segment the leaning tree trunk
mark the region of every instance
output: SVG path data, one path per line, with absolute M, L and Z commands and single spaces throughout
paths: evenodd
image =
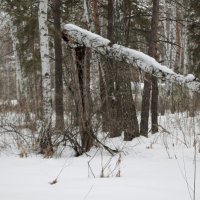
M 61 9 L 60 11 L 61 5 L 61 0 L 53 0 L 53 4 L 52 11 L 53 9 L 54 28 L 54 39 L 55 59 L 55 108 L 56 118 L 56 122 L 55 126 L 57 130 L 61 130 L 61 132 L 64 128 L 64 120 L 63 101 L 63 83 L 62 60 L 62 49 L 60 33 L 61 31 L 61 21 L 60 23 L 61 17 Z
M 76 26 L 71 24 L 66 24 L 63 31 L 63 38 L 71 48 L 75 48 L 77 50 L 80 48 L 87 48 L 85 47 L 91 48 L 101 55 L 110 59 L 111 58 L 128 64 L 137 67 L 142 70 L 146 72 L 150 75 L 152 75 L 165 81 L 175 82 L 176 83 L 187 87 L 192 91 L 200 93 L 200 82 L 196 80 L 196 78 L 192 75 L 182 76 L 184 75 L 177 74 L 173 71 L 165 66 L 162 65 L 155 61 L 155 59 L 138 51 L 131 49 L 125 47 L 121 45 L 113 44 L 107 39 Z M 82 120 L 80 126 L 84 129 L 80 129 L 83 136 L 85 133 L 88 137 L 88 143 L 86 142 L 85 144 L 91 144 L 90 141 L 91 132 L 89 128 L 91 126 L 86 126 L 86 120 Z M 79 102 L 79 108 L 80 118 L 84 119 L 83 107 L 83 103 Z M 77 58 L 76 64 L 81 63 L 75 54 L 75 61 Z M 86 149 L 91 146 L 85 145 Z M 78 90 L 81 96 L 81 89 Z
M 51 90 L 51 79 L 50 74 L 49 53 L 49 40 L 47 22 L 47 20 L 48 0 L 40 0 L 39 3 L 39 10 L 38 15 L 39 23 L 40 43 L 41 67 L 42 65 L 42 80 L 43 100 L 43 117 L 44 125 L 41 129 L 40 142 L 41 153 L 46 154 L 51 154 L 52 150 L 51 136 L 49 132 L 49 128 L 51 124 L 52 107 Z
M 176 73 L 172 70 L 167 67 L 160 64 L 153 58 L 141 52 L 116 44 L 112 44 L 109 40 L 102 37 L 98 35 L 72 24 L 65 24 L 63 32 L 63 38 L 71 48 L 83 46 L 94 49 L 98 53 L 105 57 L 110 58 L 129 64 L 142 70 L 164 81 L 168 81 L 174 83 L 184 86 L 188 88 L 192 91 L 200 93 L 200 83 L 191 73 L 185 76 Z

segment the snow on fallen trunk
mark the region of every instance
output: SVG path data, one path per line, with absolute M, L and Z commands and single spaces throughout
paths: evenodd
M 98 35 L 72 24 L 65 24 L 63 32 L 65 38 L 73 47 L 75 43 L 78 46 L 85 46 L 94 49 L 98 53 L 104 56 L 129 64 L 157 77 L 163 80 L 168 80 L 168 81 L 177 83 L 180 85 L 184 85 L 193 91 L 200 93 L 200 82 L 196 80 L 194 76 L 191 74 L 184 76 L 176 73 L 167 67 L 160 64 L 153 58 L 141 52 L 125 47 L 121 45 L 113 44 L 109 40 L 102 37 Z

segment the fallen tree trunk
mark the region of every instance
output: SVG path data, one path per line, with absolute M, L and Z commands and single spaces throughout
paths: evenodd
M 168 81 L 176 83 L 180 85 L 184 85 L 192 91 L 200 93 L 200 82 L 191 74 L 184 76 L 176 73 L 167 67 L 160 64 L 153 58 L 141 52 L 116 44 L 112 44 L 109 40 L 102 37 L 98 35 L 72 24 L 65 24 L 63 32 L 63 39 L 69 43 L 73 49 L 74 46 L 83 46 L 91 48 L 101 55 L 132 65 L 136 67 L 165 81 L 168 80 Z

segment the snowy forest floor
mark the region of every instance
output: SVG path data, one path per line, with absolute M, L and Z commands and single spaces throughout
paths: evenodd
M 123 142 L 121 137 L 107 140 L 107 145 L 118 148 L 123 151 L 113 157 L 107 152 L 101 149 L 94 148 L 86 155 L 75 157 L 72 156 L 72 151 L 66 149 L 62 156 L 58 158 L 45 159 L 34 154 L 29 154 L 27 158 L 20 158 L 14 150 L 0 150 L 0 199 L 3 200 L 102 200 L 108 200 L 112 199 L 119 200 L 125 199 L 130 200 L 190 200 L 194 199 L 194 168 L 196 162 L 196 200 L 200 200 L 200 163 L 199 142 L 198 138 L 200 133 L 200 117 L 190 118 L 183 114 L 179 114 L 160 117 L 160 132 L 154 135 L 150 135 L 149 138 L 139 137 L 130 142 Z M 194 137 L 196 134 L 197 150 L 196 161 L 194 161 Z M 50 183 L 59 175 L 57 183 L 51 185 Z M 0 135 L 0 145 L 2 140 L 2 135 Z

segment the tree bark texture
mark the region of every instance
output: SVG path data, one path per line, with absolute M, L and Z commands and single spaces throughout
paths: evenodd
M 40 42 L 40 50 L 41 58 L 42 70 L 42 74 L 43 94 L 43 107 L 44 117 L 44 121 L 49 121 L 49 120 L 51 117 L 52 112 L 52 108 L 51 101 L 52 101 L 51 97 L 51 78 L 50 73 L 49 54 L 49 43 L 47 21 L 47 15 L 48 1 L 46 0 L 40 0 L 39 5 L 39 22 Z
M 98 34 L 100 34 L 100 28 L 99 19 L 98 4 L 98 0 L 89 0 L 91 1 L 92 11 L 93 19 L 95 28 L 95 32 Z
M 152 83 L 151 103 L 151 129 L 152 133 L 154 133 L 158 132 L 158 92 L 159 94 L 158 87 L 158 82 L 156 77 L 154 76 L 153 75 L 151 81 Z M 156 57 L 157 51 L 156 53 L 157 39 L 158 28 L 159 18 L 159 8 L 160 0 L 153 0 L 153 6 L 152 23 L 151 40 L 150 44 L 149 53 L 150 56 L 156 58 L 157 56 Z
M 61 130 L 65 129 L 64 128 L 64 118 L 63 99 L 63 80 L 62 61 L 62 49 L 60 31 L 61 33 L 61 21 L 60 23 L 61 17 L 61 9 L 60 11 L 61 4 L 61 0 L 53 0 L 53 4 L 52 10 L 53 8 L 54 29 L 54 39 L 55 59 L 55 102 L 56 122 L 56 126 L 55 124 L 56 129 Z
M 146 137 L 148 137 L 148 133 L 149 117 L 150 100 L 151 94 L 151 76 L 147 73 L 145 73 L 144 76 L 144 87 L 142 97 L 141 114 L 140 131 L 140 135 L 142 135 Z
M 48 0 L 40 0 L 39 3 L 39 10 L 38 15 L 39 23 L 40 43 L 41 67 L 42 65 L 42 82 L 43 94 L 42 92 L 43 98 L 43 116 L 44 124 L 40 132 L 40 143 L 41 153 L 46 154 L 48 154 L 53 151 L 52 147 L 50 131 L 49 130 L 50 124 L 51 126 L 52 105 L 51 83 L 49 56 L 49 40 L 47 22 L 47 20 Z
M 81 137 L 81 144 L 83 152 L 86 152 L 90 150 L 90 149 L 93 145 L 93 140 L 94 140 L 92 128 L 91 124 L 90 103 L 90 76 L 89 65 L 87 56 L 89 55 L 89 49 L 85 47 L 77 47 L 72 50 L 73 61 L 74 65 L 73 67 L 74 83 L 74 85 L 76 90 L 75 95 L 75 101 L 77 105 L 78 109 L 78 119 L 79 129 Z
M 120 113 L 117 113 L 117 122 L 115 126 L 119 126 L 119 128 L 118 129 L 124 132 L 124 139 L 125 141 L 129 141 L 133 139 L 134 138 L 139 136 L 139 129 L 135 105 L 133 99 L 131 88 L 130 72 L 130 68 L 126 66 L 120 65 L 118 65 L 117 75 L 116 90 L 116 98 L 118 102 L 117 107 L 120 107 L 116 110 Z
M 120 136 L 122 131 L 118 129 L 120 128 L 120 127 L 118 123 L 117 115 L 118 111 L 117 107 L 117 103 L 115 95 L 115 89 L 114 85 L 115 81 L 115 70 L 114 63 L 112 59 L 108 59 L 108 60 L 101 59 L 102 62 L 100 72 L 100 83 L 101 101 L 102 125 L 103 131 L 108 132 L 111 138 L 115 137 Z M 107 36 L 113 43 L 114 35 L 114 27 L 113 29 L 114 24 L 113 17 L 114 17 L 113 0 L 108 0 L 107 9 L 108 26 L 107 27 Z
M 131 73 L 130 68 L 125 65 L 121 65 L 121 63 L 115 61 L 114 64 L 115 68 L 114 69 L 115 74 L 116 72 L 115 81 L 115 90 L 116 104 L 116 108 L 117 112 L 116 117 L 117 121 L 116 124 L 118 124 L 118 131 L 120 134 L 124 131 L 124 140 L 130 141 L 131 140 L 135 137 L 139 136 L 139 128 L 138 123 L 135 106 L 133 99 L 131 88 Z M 113 28 L 114 32 L 114 41 L 116 41 L 121 44 L 126 44 L 126 41 L 128 44 L 128 36 L 124 34 L 126 33 L 125 18 L 126 14 L 125 9 L 130 2 L 126 1 L 116 0 L 114 4 L 114 24 Z
M 22 74 L 20 62 L 19 57 L 17 51 L 17 43 L 18 43 L 17 39 L 15 35 L 17 31 L 17 27 L 15 26 L 13 26 L 12 19 L 10 19 L 11 35 L 12 42 L 13 52 L 14 55 L 13 55 L 15 59 L 16 73 L 16 87 L 17 99 L 19 102 L 21 97 L 22 91 Z
M 158 89 L 157 78 L 153 76 L 152 77 L 145 73 L 144 77 L 145 81 L 144 82 L 144 86 L 142 102 L 141 116 L 140 131 L 141 135 L 148 136 L 149 113 L 150 104 L 150 100 L 151 100 L 151 114 L 152 128 L 152 132 L 154 133 L 158 131 L 158 123 L 157 119 L 158 113 Z M 153 0 L 153 9 L 151 27 L 151 35 L 148 53 L 148 55 L 154 58 L 156 57 L 156 44 L 158 28 L 159 14 L 159 0 Z M 150 94 L 151 94 L 151 98 L 150 99 Z M 152 89 L 152 94 L 151 92 Z

